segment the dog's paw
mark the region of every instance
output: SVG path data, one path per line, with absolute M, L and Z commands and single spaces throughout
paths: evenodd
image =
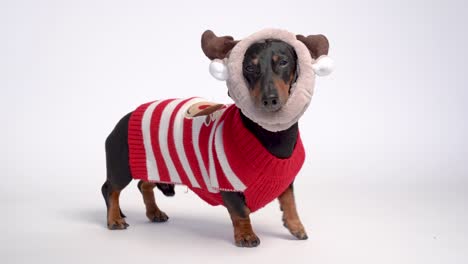
M 260 240 L 253 232 L 251 233 L 246 233 L 240 234 L 235 237 L 235 240 L 236 246 L 241 247 L 256 247 L 260 244 Z
M 107 225 L 109 230 L 123 230 L 127 228 L 129 226 L 123 218 L 119 218 L 117 219 L 109 220 Z
M 286 228 L 290 231 L 290 233 L 298 239 L 301 240 L 307 240 L 308 238 L 307 234 L 304 227 L 303 226 L 300 221 L 289 221 L 283 220 L 283 223 Z
M 163 222 L 167 222 L 169 218 L 167 215 L 167 214 L 160 210 L 156 210 L 158 211 L 148 212 L 147 211 L 147 216 L 150 221 L 153 222 L 159 222 L 157 223 Z
M 292 235 L 294 235 L 297 239 L 302 240 L 307 240 L 308 238 L 307 234 L 303 228 L 302 230 L 294 231 L 290 231 Z

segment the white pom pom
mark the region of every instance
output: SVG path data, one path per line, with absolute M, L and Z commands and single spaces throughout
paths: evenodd
M 328 75 L 333 71 L 334 67 L 334 61 L 329 57 L 325 55 L 320 57 L 316 60 L 316 62 L 311 66 L 313 67 L 313 71 L 319 76 L 324 76 Z
M 228 71 L 227 67 L 222 60 L 218 59 L 214 59 L 210 64 L 209 69 L 211 75 L 218 80 L 223 81 L 227 80 L 228 78 Z

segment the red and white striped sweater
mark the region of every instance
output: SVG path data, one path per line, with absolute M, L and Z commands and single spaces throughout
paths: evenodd
M 292 156 L 287 159 L 279 159 L 268 152 L 253 134 L 244 127 L 238 109 L 235 105 L 225 105 L 207 116 L 195 116 L 204 109 L 216 105 L 199 98 L 189 99 L 175 99 L 156 101 L 144 104 L 139 107 L 132 113 L 129 123 L 129 134 L 128 138 L 130 166 L 133 178 L 155 182 L 181 184 L 186 185 L 205 201 L 212 205 L 218 205 L 223 204 L 219 191 L 238 191 L 244 193 L 247 205 L 252 212 L 264 206 L 280 195 L 292 182 L 302 166 L 306 154 L 299 136 Z

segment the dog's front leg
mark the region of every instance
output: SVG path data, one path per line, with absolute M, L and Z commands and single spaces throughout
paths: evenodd
M 236 245 L 240 247 L 255 247 L 260 244 L 260 240 L 253 231 L 249 216 L 250 212 L 248 208 L 245 204 L 245 199 L 242 193 L 238 192 L 221 192 L 222 197 L 225 205 L 230 215 L 233 224 L 234 230 L 234 236 Z
M 298 238 L 298 239 L 303 240 L 307 239 L 308 237 L 302 224 L 300 220 L 297 212 L 293 189 L 293 184 L 291 184 L 278 198 L 280 204 L 280 208 L 283 212 L 283 216 L 282 218 L 284 226 L 289 230 L 291 234 Z

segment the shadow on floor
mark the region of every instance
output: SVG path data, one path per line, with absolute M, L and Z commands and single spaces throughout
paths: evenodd
M 153 240 L 162 237 L 172 237 L 172 241 L 180 237 L 187 236 L 208 238 L 214 240 L 226 243 L 233 244 L 233 231 L 231 222 L 227 214 L 225 219 L 215 218 L 208 216 L 191 215 L 183 213 L 172 213 L 168 222 L 164 223 L 153 223 L 147 220 L 143 212 L 139 211 L 126 210 L 124 213 L 127 215 L 127 223 L 131 226 L 125 231 L 130 231 L 131 236 L 140 236 L 143 238 Z M 105 210 L 93 209 L 84 209 L 73 211 L 62 211 L 61 216 L 72 221 L 76 224 L 90 224 L 94 227 L 98 227 L 107 231 Z M 283 226 L 278 223 L 278 227 L 273 230 L 266 227 L 262 227 L 262 223 L 253 223 L 254 230 L 260 238 L 267 236 L 287 240 L 296 240 Z M 108 231 L 111 232 L 120 232 L 118 231 Z

